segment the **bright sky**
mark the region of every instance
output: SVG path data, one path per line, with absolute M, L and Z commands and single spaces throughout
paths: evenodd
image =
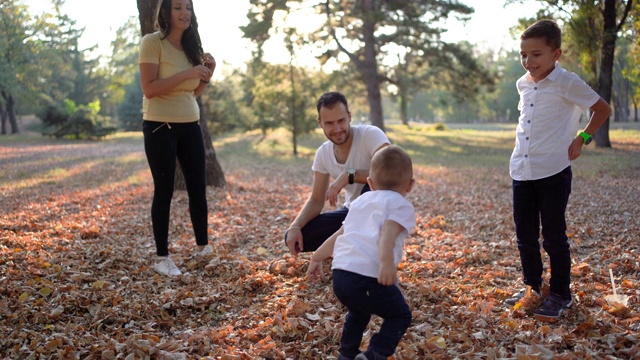
M 200 33 L 204 50 L 213 54 L 220 66 L 226 63 L 234 67 L 240 67 L 250 58 L 250 49 L 248 40 L 244 39 L 238 26 L 246 25 L 248 21 L 246 15 L 250 3 L 246 0 L 195 0 L 194 5 L 200 27 Z M 475 12 L 471 20 L 464 26 L 454 20 L 449 25 L 449 36 L 444 39 L 449 41 L 466 40 L 483 48 L 487 47 L 498 48 L 502 47 L 515 48 L 518 44 L 509 33 L 509 28 L 515 25 L 519 17 L 530 16 L 541 6 L 537 1 L 527 0 L 525 5 L 515 4 L 503 7 L 505 0 L 462 0 L 461 2 L 475 7 Z M 109 0 L 105 1 L 67 0 L 61 11 L 77 21 L 78 26 L 86 28 L 80 43 L 81 47 L 86 48 L 98 44 L 100 53 L 111 54 L 110 44 L 115 38 L 115 30 L 121 26 L 132 16 L 138 17 L 136 0 Z M 273 62 L 288 62 L 288 57 L 284 46 L 273 41 L 266 54 L 266 60 Z M 49 8 L 49 0 L 28 0 L 28 4 L 32 11 L 38 13 Z

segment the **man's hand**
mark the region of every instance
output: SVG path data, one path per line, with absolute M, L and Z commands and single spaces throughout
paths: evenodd
M 330 185 L 328 189 L 326 194 L 326 198 L 329 203 L 332 207 L 335 206 L 338 200 L 338 196 L 342 190 L 348 183 L 348 173 L 344 172 L 336 178 Z
M 570 145 L 568 152 L 569 160 L 573 161 L 574 160 L 578 158 L 581 154 L 582 147 L 584 142 L 582 138 L 583 137 L 577 136 Z
M 303 251 L 303 237 L 300 228 L 292 228 L 287 231 L 286 235 L 286 239 L 285 241 L 287 246 L 292 254 L 296 256 Z
M 384 262 L 380 264 L 380 268 L 378 278 L 378 283 L 382 285 L 392 285 L 397 283 L 397 270 L 392 263 L 388 263 Z
M 325 280 L 325 277 L 322 266 L 322 262 L 310 260 L 310 262 L 307 271 L 307 276 L 309 280 L 313 281 L 317 281 L 318 279 Z

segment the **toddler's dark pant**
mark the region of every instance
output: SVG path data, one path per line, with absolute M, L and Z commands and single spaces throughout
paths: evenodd
M 174 178 L 177 158 L 183 171 L 188 195 L 190 216 L 197 244 L 202 245 L 208 244 L 207 228 L 208 212 L 206 195 L 205 152 L 201 129 L 198 122 L 184 123 L 165 123 L 149 121 L 143 121 L 143 128 L 145 151 L 154 182 L 154 193 L 151 212 L 153 231 L 158 256 L 168 256 L 168 231 L 171 203 L 174 187 Z
M 307 223 L 301 230 L 303 238 L 303 252 L 310 252 L 314 251 L 322 245 L 322 243 L 337 231 L 339 230 L 348 213 L 348 208 L 344 207 L 337 210 L 322 213 Z M 362 194 L 370 190 L 369 184 L 365 184 L 360 194 Z M 285 233 L 284 239 L 286 243 L 287 233 Z
M 376 278 L 363 276 L 352 272 L 335 269 L 333 273 L 333 290 L 339 300 L 348 310 L 343 327 L 339 348 L 339 352 L 348 358 L 353 358 L 360 352 L 359 347 L 365 330 L 373 313 L 384 320 L 378 333 L 372 336 L 368 348 L 383 356 L 392 356 L 399 342 L 411 323 L 411 311 L 397 285 L 386 286 L 379 284 Z
M 571 190 L 572 176 L 571 166 L 558 173 L 546 178 L 530 181 L 521 181 L 513 180 L 512 184 L 513 194 L 513 204 L 515 228 L 525 284 L 533 286 L 540 286 L 542 282 L 543 266 L 539 245 L 540 225 L 542 225 L 543 247 L 549 256 L 551 273 L 550 284 L 550 290 L 566 299 L 571 298 L 570 285 L 570 269 L 571 265 L 570 248 L 566 234 L 565 212 Z

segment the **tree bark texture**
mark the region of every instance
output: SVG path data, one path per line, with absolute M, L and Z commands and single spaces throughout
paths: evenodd
M 365 82 L 367 91 L 367 99 L 370 106 L 370 122 L 384 131 L 384 126 L 382 102 L 380 87 L 380 80 L 378 72 L 378 66 L 376 56 L 376 49 L 375 45 L 376 41 L 375 34 L 375 8 L 372 0 L 362 0 L 364 18 L 363 21 L 364 59 L 359 65 L 360 70 Z
M 598 93 L 607 103 L 611 103 L 612 85 L 612 81 L 614 61 L 615 45 L 617 37 L 616 0 L 605 0 L 604 17 L 603 39 L 601 53 L 600 73 L 598 79 Z M 609 119 L 607 119 L 603 125 L 598 129 L 594 135 L 594 139 L 596 143 L 597 147 L 611 147 L 609 135 Z

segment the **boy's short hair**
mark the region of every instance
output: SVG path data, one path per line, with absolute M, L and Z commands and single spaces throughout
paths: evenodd
M 561 38 L 562 32 L 560 28 L 555 21 L 546 19 L 537 21 L 525 30 L 520 37 L 521 40 L 525 40 L 533 38 L 543 38 L 549 46 L 550 46 L 555 50 L 561 48 Z
M 390 190 L 406 184 L 413 178 L 412 160 L 406 151 L 396 145 L 388 145 L 375 153 L 371 160 L 370 177 L 378 190 Z

